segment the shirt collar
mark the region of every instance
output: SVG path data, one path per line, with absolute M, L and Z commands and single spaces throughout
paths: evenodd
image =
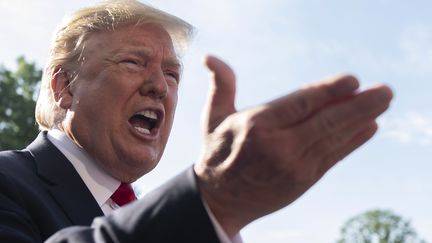
M 107 202 L 115 191 L 120 186 L 121 182 L 109 174 L 102 168 L 98 164 L 85 150 L 78 146 L 63 132 L 57 129 L 48 130 L 48 139 L 61 151 L 74 167 L 86 185 L 97 202 L 100 207 Z

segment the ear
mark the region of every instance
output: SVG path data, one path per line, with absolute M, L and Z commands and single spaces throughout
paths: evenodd
M 51 79 L 51 90 L 54 97 L 54 99 L 57 105 L 58 106 L 63 109 L 68 109 L 71 107 L 73 100 L 73 95 L 71 91 L 69 76 L 67 72 L 61 68 L 56 68 L 53 73 Z

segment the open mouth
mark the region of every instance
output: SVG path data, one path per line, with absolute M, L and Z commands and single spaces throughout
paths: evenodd
M 134 128 L 140 133 L 147 135 L 153 134 L 151 133 L 160 126 L 161 115 L 159 115 L 156 111 L 148 109 L 149 110 L 145 110 L 135 113 L 129 120 L 129 122 L 132 126 Z

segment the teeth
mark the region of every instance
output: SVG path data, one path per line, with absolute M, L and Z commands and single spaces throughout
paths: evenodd
M 146 110 L 139 112 L 136 114 L 144 116 L 151 119 L 157 120 L 157 116 L 156 112 L 155 112 L 151 110 Z
M 150 134 L 150 130 L 145 128 L 135 126 L 134 128 L 140 132 L 141 133 L 146 134 Z

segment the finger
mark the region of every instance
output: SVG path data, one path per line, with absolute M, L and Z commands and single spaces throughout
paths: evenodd
M 344 134 L 339 132 L 345 127 L 360 126 L 374 120 L 388 108 L 392 97 L 392 91 L 386 86 L 376 86 L 342 102 L 326 107 L 303 123 L 293 128 L 297 137 L 301 137 L 303 145 L 307 146 L 316 142 L 324 137 L 328 137 L 328 135 L 337 134 L 333 136 L 344 136 Z M 337 144 L 330 144 L 331 147 Z
M 213 56 L 207 56 L 204 61 L 211 73 L 211 80 L 208 98 L 203 118 L 204 130 L 209 133 L 213 131 L 226 117 L 235 112 L 235 100 L 236 84 L 235 75 L 232 69 L 223 61 Z
M 329 157 L 329 154 L 333 154 L 351 143 L 356 138 L 361 134 L 365 133 L 365 131 L 375 131 L 377 128 L 377 123 L 373 120 L 369 120 L 371 121 L 352 124 L 349 126 L 345 127 L 318 140 L 314 143 L 306 147 L 301 157 L 304 161 L 310 162 L 327 160 L 327 157 Z
M 340 148 L 329 153 L 324 157 L 319 165 L 318 173 L 322 175 L 337 163 L 343 159 L 372 138 L 376 132 L 378 128 L 377 124 L 373 123 L 355 136 L 350 141 Z
M 272 123 L 273 126 L 284 127 L 288 127 L 301 121 L 310 116 L 318 110 L 329 103 L 334 102 L 351 95 L 359 88 L 359 82 L 355 77 L 348 75 L 343 75 L 339 76 L 336 76 L 309 86 L 298 91 L 275 100 L 267 104 L 267 111 L 268 121 Z

